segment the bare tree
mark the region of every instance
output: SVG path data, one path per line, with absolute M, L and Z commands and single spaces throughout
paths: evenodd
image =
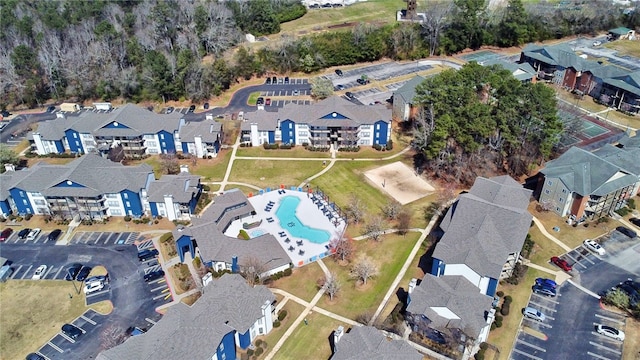
M 395 220 L 399 214 L 401 209 L 401 205 L 395 200 L 391 200 L 387 202 L 387 203 L 382 209 L 382 211 L 383 215 L 389 219 Z
M 260 275 L 265 272 L 266 269 L 264 264 L 261 260 L 253 256 L 247 258 L 242 267 L 242 273 L 246 280 L 249 285 L 254 286 L 260 282 Z
M 337 294 L 341 287 L 341 285 L 335 273 L 331 272 L 331 273 L 324 277 L 319 280 L 318 283 L 319 287 L 326 293 L 329 295 L 331 301 L 333 301 L 334 296 Z
M 402 235 L 406 234 L 407 230 L 409 229 L 411 218 L 411 214 L 407 211 L 402 211 L 398 214 L 397 219 L 397 223 L 398 233 Z
M 346 208 L 346 211 L 349 219 L 354 223 L 359 223 L 363 219 L 364 215 L 364 205 L 360 199 L 356 195 L 352 195 Z
M 168 174 L 176 174 L 180 171 L 178 158 L 175 153 L 164 154 L 160 155 L 161 163 L 161 167 L 162 171 Z
M 384 230 L 383 231 L 384 222 L 380 216 L 373 216 L 366 222 L 363 228 L 363 235 L 368 235 L 372 239 L 376 241 L 381 241 Z
M 100 338 L 101 348 L 105 350 L 112 348 L 121 344 L 127 339 L 127 335 L 125 331 L 121 327 L 112 324 L 105 328 L 103 332 L 100 334 Z
M 338 238 L 331 241 L 329 245 L 336 257 L 338 257 L 341 261 L 345 261 L 350 259 L 355 252 L 355 248 L 353 243 L 353 239 L 346 237 Z
M 378 268 L 371 258 L 365 256 L 361 256 L 354 265 L 351 270 L 351 276 L 366 285 L 368 279 L 375 277 L 378 273 Z
M 449 16 L 454 8 L 454 5 L 453 1 L 447 0 L 442 1 L 440 0 L 432 0 L 426 2 L 426 7 L 420 12 L 424 13 L 424 20 L 422 24 L 423 31 L 429 45 L 429 55 L 433 56 L 439 44 L 439 40 L 441 32 L 449 21 L 450 21 Z

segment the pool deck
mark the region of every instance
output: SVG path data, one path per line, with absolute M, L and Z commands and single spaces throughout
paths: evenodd
M 329 219 L 307 193 L 293 190 L 286 190 L 281 194 L 277 188 L 275 190 L 247 198 L 256 211 L 256 215 L 234 221 L 224 234 L 231 236 L 236 236 L 244 223 L 252 223 L 262 220 L 261 225 L 246 231 L 250 234 L 257 230 L 272 234 L 288 254 L 294 266 L 300 266 L 317 260 L 325 256 L 328 251 L 329 241 L 321 244 L 314 243 L 306 239 L 292 236 L 287 230 L 287 224 L 281 224 L 278 218 L 275 214 L 283 197 L 290 196 L 296 196 L 301 200 L 296 210 L 296 215 L 302 224 L 317 229 L 328 231 L 332 240 L 340 237 L 346 227 L 344 220 L 339 221 L 337 225 Z M 270 201 L 274 204 L 269 211 L 265 210 Z M 327 206 L 326 202 L 322 206 Z M 299 253 L 304 250 L 304 254 Z

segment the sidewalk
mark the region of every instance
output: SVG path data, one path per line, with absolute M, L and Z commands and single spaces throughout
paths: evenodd
M 572 249 L 561 241 L 552 235 L 545 229 L 543 224 L 542 224 L 534 215 L 533 220 L 535 224 L 543 234 L 544 235 L 566 251 L 571 251 Z

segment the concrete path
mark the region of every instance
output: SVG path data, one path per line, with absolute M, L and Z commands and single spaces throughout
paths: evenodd
M 523 259 L 522 264 L 528 267 L 536 269 L 545 272 L 554 276 L 555 283 L 561 284 L 571 279 L 571 275 L 570 275 L 563 271 L 555 271 L 539 265 L 532 263 L 527 259 Z
M 535 224 L 543 234 L 544 235 L 566 251 L 571 251 L 572 249 L 561 241 L 552 235 L 545 229 L 543 224 L 535 217 L 533 217 L 533 220 Z
M 232 152 L 223 180 L 220 184 L 219 192 L 223 192 L 227 184 L 234 162 L 236 158 L 237 149 L 238 149 L 240 144 L 241 134 L 239 134 L 237 138 L 235 143 L 232 148 Z

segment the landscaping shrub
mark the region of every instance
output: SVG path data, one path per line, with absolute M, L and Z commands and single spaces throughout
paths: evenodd
M 262 345 L 263 341 L 262 339 L 258 339 L 255 341 L 255 345 L 258 347 L 260 347 Z
M 21 216 L 19 216 L 15 218 L 15 221 L 17 222 L 21 222 L 25 219 Z
M 492 323 L 491 326 L 491 330 L 495 330 L 497 327 L 495 323 Z
M 273 327 L 276 328 L 280 326 L 281 324 L 279 320 L 277 320 L 273 323 Z
M 510 303 L 506 302 L 504 302 L 501 308 L 500 313 L 501 314 L 504 316 L 505 316 L 509 315 L 510 309 Z
M 503 322 L 501 321 L 503 321 L 503 317 L 499 315 L 496 315 L 495 317 L 495 321 Z
M 33 214 L 29 214 L 31 213 L 27 214 L 26 214 L 24 218 L 27 222 L 28 221 L 33 217 Z
M 6 222 L 7 219 L 3 216 L 0 216 L 0 222 Z M 47 222 L 46 220 L 45 218 L 45 222 Z
M 162 215 L 158 215 L 155 217 L 159 220 L 162 220 L 163 218 L 163 216 Z
M 290 276 L 292 273 L 292 269 L 290 268 L 288 268 L 283 271 L 283 275 L 286 277 Z
M 387 142 L 386 146 L 386 150 L 392 150 L 393 148 L 393 142 L 391 139 Z
M 285 319 L 287 315 L 287 311 L 285 310 L 281 310 L 278 314 L 278 320 L 281 321 Z
M 504 296 L 504 292 L 502 291 L 497 291 L 496 293 L 496 297 L 497 296 L 501 298 Z
M 278 149 L 279 147 L 279 146 L 276 142 L 276 144 L 263 143 L 263 147 L 265 150 Z
M 629 209 L 636 209 L 636 207 L 635 200 L 631 198 L 627 200 L 627 205 Z
M 481 348 L 479 349 L 486 351 L 488 348 L 488 344 L 486 342 L 482 342 L 479 347 Z
M 238 236 L 239 239 L 249 240 L 250 238 L 250 237 L 246 230 L 242 229 L 240 229 Z
M 512 298 L 510 295 L 506 295 L 504 298 L 504 301 L 510 303 L 511 303 L 513 299 Z
M 281 149 L 290 149 L 294 147 L 294 145 L 290 143 L 286 144 L 280 144 L 279 147 Z
M 248 349 L 247 351 L 247 355 L 252 356 L 254 354 L 254 350 L 252 349 Z
M 623 217 L 629 214 L 630 212 L 630 210 L 626 207 L 624 207 L 614 211 L 619 215 Z
M 170 241 L 173 240 L 173 235 L 171 232 L 167 232 L 161 236 L 159 240 L 161 243 L 165 243 Z
M 481 349 L 474 355 L 475 360 L 484 360 L 485 358 L 485 351 Z
M 124 218 L 125 223 L 126 222 L 130 222 L 132 219 L 132 217 L 128 215 L 127 214 Z
M 260 347 L 258 347 L 255 351 L 255 355 L 258 356 L 259 356 L 263 353 L 264 349 Z
M 209 185 L 205 184 L 202 185 L 202 190 L 205 191 L 211 191 L 211 189 Z

